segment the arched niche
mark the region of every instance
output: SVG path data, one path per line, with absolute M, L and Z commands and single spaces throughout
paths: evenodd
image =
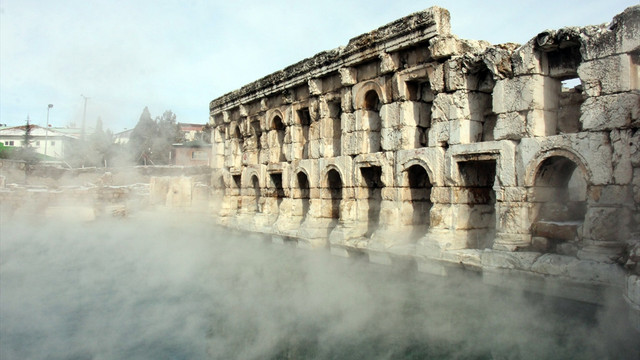
M 270 135 L 269 136 L 269 147 L 272 149 L 276 149 L 276 161 L 281 162 L 286 160 L 285 155 L 284 146 L 285 130 L 286 128 L 283 121 L 282 114 L 278 112 L 271 117 L 269 128 Z
M 236 155 L 241 155 L 244 149 L 244 141 L 242 133 L 239 124 L 236 124 L 233 128 L 232 136 L 237 142 L 237 148 Z
M 364 110 L 375 111 L 377 112 L 380 111 L 381 104 L 380 97 L 378 94 L 378 92 L 372 89 L 367 91 L 364 96 L 363 107 Z
M 259 180 L 256 174 L 251 177 L 251 186 L 253 190 L 254 200 L 254 210 L 257 214 L 261 212 L 261 192 Z
M 343 196 L 343 183 L 342 178 L 339 172 L 335 169 L 330 169 L 326 174 L 326 183 L 330 201 L 330 216 L 332 219 L 339 220 L 340 218 L 340 206 Z
M 406 169 L 404 177 L 405 181 L 403 185 L 408 188 L 408 199 L 411 205 L 413 211 L 411 220 L 412 232 L 411 236 L 413 240 L 423 236 L 430 224 L 430 212 L 432 205 L 430 198 L 431 194 L 432 184 L 426 169 L 422 165 L 414 164 Z
M 307 175 L 304 171 L 300 171 L 296 173 L 296 183 L 298 198 L 300 199 L 302 208 L 302 212 L 301 214 L 303 219 L 305 219 L 308 213 L 309 208 L 310 204 L 310 189 L 309 180 Z
M 538 250 L 549 252 L 570 253 L 576 250 L 582 235 L 579 230 L 584 221 L 587 208 L 587 176 L 584 166 L 573 156 L 569 157 L 561 152 L 556 152 L 545 158 L 537 165 L 533 182 L 531 202 L 533 203 L 532 214 L 533 221 L 531 229 L 533 238 L 532 245 Z
M 371 237 L 379 225 L 382 197 L 382 189 L 384 186 L 382 179 L 382 166 L 367 166 L 365 167 L 360 167 L 360 172 L 367 190 L 367 197 L 366 204 L 368 209 L 367 212 L 367 231 L 364 237 Z
M 276 205 L 279 213 L 280 206 L 285 196 L 285 192 L 283 186 L 282 173 L 273 173 L 269 174 L 270 181 L 270 185 L 272 193 L 276 198 Z

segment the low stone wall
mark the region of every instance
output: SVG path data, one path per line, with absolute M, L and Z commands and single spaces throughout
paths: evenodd
M 39 163 L 31 166 L 25 171 L 26 164 L 20 161 L 0 159 L 0 176 L 4 177 L 5 184 L 15 184 L 53 187 L 66 186 L 87 186 L 104 184 L 108 185 L 123 186 L 138 183 L 150 183 L 151 177 L 166 176 L 196 176 L 203 182 L 208 184 L 210 180 L 211 169 L 207 166 L 192 167 L 174 166 L 140 166 L 97 168 L 67 168 L 59 164 Z
M 160 207 L 179 208 L 189 211 L 204 211 L 208 209 L 210 193 L 210 167 L 150 167 L 65 169 L 48 165 L 36 165 L 24 178 L 24 163 L 13 161 L 1 161 L 0 166 L 0 213 L 3 221 L 19 217 L 32 217 L 50 219 L 67 219 L 89 221 L 101 216 L 126 216 L 133 212 Z

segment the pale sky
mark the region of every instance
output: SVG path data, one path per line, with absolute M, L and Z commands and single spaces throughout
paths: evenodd
M 148 106 L 153 117 L 159 116 L 166 110 L 173 110 L 179 122 L 207 123 L 210 100 L 319 52 L 346 45 L 349 39 L 417 11 L 436 5 L 446 8 L 451 12 L 452 32 L 462 38 L 487 40 L 493 43 L 513 42 L 524 43 L 545 29 L 606 23 L 616 14 L 639 2 L 630 0 L 504 1 L 329 0 L 325 1 L 187 0 L 174 1 L 128 0 L 65 0 L 55 1 L 33 0 L 0 0 L 0 124 L 23 125 L 28 115 L 33 123 L 45 126 L 48 104 L 54 105 L 50 112 L 50 122 L 53 126 L 80 125 L 83 117 L 84 96 L 88 97 L 86 119 L 88 128 L 93 127 L 99 116 L 106 127 L 116 132 L 135 126 L 144 107 Z

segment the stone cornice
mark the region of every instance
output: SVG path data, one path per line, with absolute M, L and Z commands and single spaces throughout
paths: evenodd
M 321 52 L 310 58 L 303 60 L 284 69 L 271 74 L 211 101 L 210 106 L 210 114 L 216 114 L 232 108 L 304 83 L 310 79 L 324 76 L 333 72 L 337 72 L 339 68 L 352 66 L 378 57 L 383 52 L 393 52 L 418 43 L 427 41 L 437 35 L 450 35 L 450 16 L 448 10 L 438 7 L 432 7 L 426 10 L 412 14 L 370 32 L 351 39 L 346 46 L 327 51 Z

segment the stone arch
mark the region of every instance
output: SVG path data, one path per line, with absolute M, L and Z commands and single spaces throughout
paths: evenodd
M 381 103 L 380 98 L 378 94 L 375 90 L 369 90 L 364 96 L 363 108 L 366 110 L 376 111 L 380 111 Z
M 565 149 L 553 149 L 542 154 L 531 168 L 535 170 L 530 175 L 530 201 L 532 205 L 531 220 L 532 246 L 537 250 L 572 255 L 577 251 L 578 243 L 582 238 L 580 230 L 584 220 L 587 208 L 587 190 L 589 176 L 586 167 L 578 155 Z
M 284 117 L 280 111 L 277 111 L 271 118 L 269 124 L 269 129 L 272 130 L 276 130 L 280 131 L 280 130 L 284 131 L 285 129 L 284 121 Z
M 586 180 L 588 184 L 591 184 L 592 173 L 587 164 L 588 164 L 584 157 L 583 157 L 578 153 L 572 150 L 564 148 L 555 148 L 541 152 L 534 157 L 529 163 L 527 167 L 525 181 L 525 186 L 530 187 L 535 186 L 536 177 L 542 164 L 547 158 L 556 156 L 559 157 L 564 157 L 570 160 L 578 166 L 583 172 Z
M 379 106 L 388 102 L 385 96 L 385 94 L 381 86 L 377 82 L 373 81 L 368 81 L 361 86 L 357 91 L 358 91 L 355 97 L 355 110 L 367 110 L 366 105 L 371 103 L 367 101 L 368 96 L 370 101 L 372 96 L 374 92 L 379 102 Z M 379 107 L 376 111 L 380 111 Z
M 344 174 L 345 174 L 345 170 L 344 172 L 338 165 L 334 164 L 330 164 L 326 166 L 327 167 L 323 170 L 319 186 L 324 188 L 328 188 L 327 175 L 329 171 L 334 170 L 339 174 L 343 182 L 343 185 L 347 185 L 347 179 Z
M 381 107 L 384 102 L 383 97 L 383 92 L 379 84 L 372 81 L 364 84 L 358 91 L 356 98 L 356 128 L 362 130 L 364 142 L 362 145 L 365 153 L 375 153 L 381 151 L 382 147 L 381 140 L 382 121 L 380 113 Z
M 282 112 L 278 110 L 273 110 L 267 118 L 268 120 L 268 146 L 270 150 L 270 154 L 269 158 L 271 162 L 280 162 L 285 161 L 285 137 L 286 129 L 285 120 Z
M 420 166 L 424 168 L 426 172 L 431 184 L 438 186 L 436 179 L 435 173 L 432 166 L 426 161 L 420 158 L 412 158 L 402 163 L 402 169 L 400 182 L 403 186 L 407 186 L 408 182 L 407 175 L 407 169 L 411 167 L 416 165 Z
M 304 173 L 308 180 L 310 188 L 311 187 L 315 187 L 318 185 L 313 182 L 314 177 L 311 176 L 311 172 L 305 167 L 303 166 L 299 166 L 294 169 L 293 173 L 296 174 L 300 173 Z M 294 183 L 293 187 L 297 186 L 297 183 Z
M 411 165 L 406 166 L 403 171 L 403 177 L 402 187 L 408 190 L 402 198 L 410 202 L 412 212 L 411 221 L 412 232 L 411 233 L 411 239 L 414 240 L 425 234 L 430 224 L 430 213 L 432 205 L 431 196 L 432 184 L 428 166 L 421 161 L 413 161 Z
M 244 188 L 248 188 L 252 186 L 253 184 L 251 178 L 256 177 L 259 181 L 260 183 L 261 177 L 257 169 L 252 167 L 245 167 L 243 172 L 242 173 L 242 187 Z
M 295 187 L 294 196 L 300 200 L 301 206 L 301 215 L 303 220 L 305 219 L 308 213 L 310 205 L 310 183 L 308 173 L 303 169 L 298 169 L 295 173 Z

